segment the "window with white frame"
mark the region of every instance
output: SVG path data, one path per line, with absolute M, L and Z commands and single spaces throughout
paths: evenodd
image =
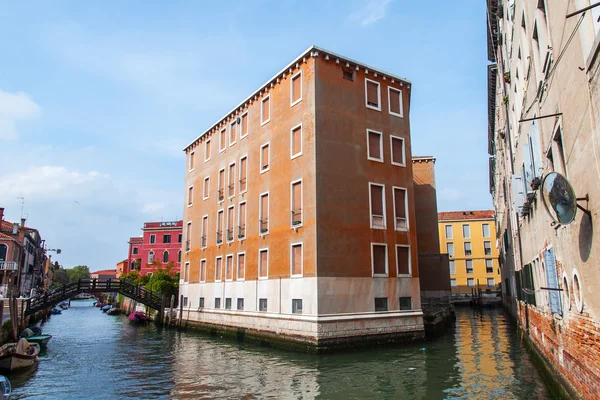
M 209 198 L 210 188 L 210 177 L 208 176 L 204 178 L 203 187 L 203 200 L 205 200 Z
M 234 230 L 235 222 L 235 218 L 234 207 L 233 205 L 228 207 L 227 214 L 227 226 L 226 239 L 228 243 L 230 243 L 234 241 L 234 236 L 235 228 Z
M 487 278 L 487 285 L 488 287 L 492 287 L 495 286 L 495 279 L 493 278 Z
M 466 273 L 469 274 L 473 274 L 474 272 L 473 264 L 473 260 L 465 260 L 466 268 Z
M 185 249 L 186 247 L 186 252 L 189 252 L 191 248 L 192 240 L 191 242 L 192 235 L 191 237 L 192 223 L 190 222 L 188 222 L 186 226 L 186 244 Z
M 236 277 L 237 275 L 237 280 L 241 280 L 240 281 L 245 279 L 245 260 L 246 256 L 245 252 L 241 252 L 243 253 L 238 253 L 237 258 L 237 272 Z
M 206 259 L 202 259 L 200 262 L 200 266 L 199 277 L 200 282 L 206 282 L 206 277 L 207 263 Z
M 380 86 L 379 82 L 378 82 L 365 78 L 365 95 L 366 107 L 374 110 L 381 111 L 381 93 Z
M 451 275 L 455 275 L 456 273 L 456 269 L 455 262 L 454 260 L 450 260 L 449 263 L 449 270 Z
M 215 260 L 215 281 L 221 281 L 222 279 L 222 262 L 223 264 L 222 256 L 217 256 Z
M 292 313 L 297 314 L 302 314 L 302 299 L 292 299 Z
M 235 162 L 233 162 L 229 165 L 228 172 L 228 198 L 231 198 L 235 196 L 235 182 L 236 178 L 235 169 Z
M 227 142 L 227 133 L 225 128 L 224 128 L 220 131 L 219 136 L 219 148 L 220 152 L 221 152 L 225 151 Z
M 293 159 L 301 155 L 302 155 L 302 124 L 299 124 L 291 129 L 290 134 L 290 155 L 291 159 Z
M 239 203 L 238 212 L 238 231 L 237 236 L 239 240 L 241 240 L 245 239 L 246 235 L 246 218 L 247 216 L 246 201 Z
M 156 242 L 156 236 L 155 234 L 151 234 L 150 237 L 150 244 L 155 244 Z
M 407 245 L 396 245 L 396 258 L 397 276 L 411 276 L 412 272 L 411 268 L 410 251 L 410 247 Z
M 133 247 L 132 252 L 132 254 L 136 255 L 137 253 L 138 255 L 138 249 L 137 247 Z
M 230 281 L 233 280 L 233 267 L 234 269 L 233 262 L 233 254 L 230 254 L 226 256 L 225 272 L 225 277 L 226 281 Z
M 388 276 L 387 244 L 379 243 L 371 243 L 372 269 L 373 276 Z
M 225 309 L 230 310 L 232 309 L 232 298 L 225 298 Z
M 464 252 L 465 256 L 469 256 L 473 253 L 472 252 L 471 242 L 464 242 Z
M 261 101 L 261 126 L 269 122 L 270 120 L 270 95 L 266 95 Z
M 452 225 L 445 225 L 445 238 L 448 239 L 453 239 L 453 229 Z
M 148 262 L 149 264 L 154 262 L 154 252 L 152 251 L 151 250 L 148 254 Z
M 303 207 L 302 203 L 303 199 L 302 192 L 302 180 L 299 180 L 291 183 L 291 222 L 292 228 L 301 226 L 303 221 L 302 208 Z
M 403 117 L 402 95 L 402 91 L 392 87 L 388 86 L 389 114 L 399 117 Z
M 488 224 L 483 224 L 482 226 L 482 230 L 483 238 L 490 238 L 490 225 Z
M 259 311 L 262 312 L 267 312 L 268 310 L 267 303 L 267 299 L 265 298 L 260 298 L 259 301 Z
M 190 263 L 188 262 L 187 261 L 184 265 L 184 269 L 183 278 L 184 282 L 189 282 L 189 275 Z
M 188 207 L 192 206 L 193 204 L 193 186 L 190 186 L 188 189 Z
M 449 257 L 454 257 L 454 244 L 452 243 L 448 243 L 446 244 L 447 250 L 447 254 L 448 252 Z
M 408 230 L 408 221 L 407 212 L 408 206 L 407 191 L 405 188 L 393 187 L 394 216 L 395 220 L 395 231 L 404 231 Z
M 195 158 L 195 152 L 192 151 L 189 156 L 189 170 L 190 172 L 194 170 Z
M 221 298 L 215 298 L 215 309 L 220 309 L 221 307 Z
M 240 132 L 240 139 L 242 139 L 248 136 L 248 112 L 245 112 L 245 113 L 241 115 Z
M 239 172 L 239 194 L 244 194 L 247 190 L 247 156 L 244 156 L 240 158 Z
M 163 261 L 161 262 L 165 263 L 168 263 L 169 259 L 169 253 L 166 249 L 163 253 Z
M 259 220 L 259 234 L 264 235 L 268 234 L 269 230 L 269 193 L 263 193 L 260 197 Z
M 181 257 L 182 253 L 180 249 L 178 252 L 178 254 L 177 263 L 181 263 Z
M 484 255 L 492 255 L 492 251 L 491 242 L 489 241 L 484 241 Z
M 290 101 L 291 107 L 298 103 L 302 100 L 302 71 L 299 72 L 292 76 L 290 86 Z
M 208 138 L 205 142 L 205 157 L 204 161 L 206 162 L 210 160 L 211 158 L 211 140 L 209 139 Z
M 393 165 L 402 166 L 404 167 L 406 165 L 405 158 L 405 143 L 404 138 L 395 136 L 390 136 L 391 156 L 391 162 Z
M 199 300 L 199 308 L 204 308 L 205 304 L 205 299 L 204 297 L 200 297 Z
M 471 287 L 475 287 L 475 283 L 474 278 L 468 278 L 467 281 L 467 286 L 473 288 Z
M 237 301 L 237 310 L 244 310 L 244 298 L 238 298 Z
M 220 209 L 217 213 L 216 237 L 216 241 L 217 245 L 220 245 L 223 241 L 223 237 L 224 217 L 224 211 Z
M 412 310 L 412 297 L 407 297 L 399 297 L 399 308 L 401 311 L 405 311 Z
M 230 130 L 229 145 L 231 146 L 237 142 L 237 135 L 238 127 L 237 120 L 234 120 L 230 125 Z
M 386 229 L 385 200 L 384 189 L 384 185 L 377 184 L 373 183 L 369 183 L 369 198 L 370 204 L 371 226 L 372 229 Z
M 383 144 L 382 133 L 377 131 L 367 129 L 367 140 L 368 160 L 382 162 L 384 161 L 383 152 Z
M 388 299 L 389 298 L 385 297 L 374 298 L 375 302 L 375 311 L 378 312 L 388 311 Z
M 268 249 L 260 249 L 259 252 L 259 261 L 258 259 L 259 267 L 259 279 L 266 279 L 268 276 Z
M 292 277 L 297 276 L 303 276 L 303 247 L 302 243 L 292 243 L 291 246 L 290 268 Z
M 493 262 L 493 260 L 491 259 L 485 259 L 486 271 L 486 273 L 491 274 L 489 273 L 494 273 Z
M 208 237 L 208 215 L 204 215 L 202 219 L 201 236 L 201 248 L 204 249 L 207 247 Z
M 223 168 L 219 170 L 218 177 L 218 202 L 220 202 L 224 200 L 224 195 L 225 175 L 225 169 Z
M 457 287 L 457 283 L 456 279 L 452 279 L 450 280 L 451 286 L 452 287 Z
M 466 238 L 464 239 L 470 238 L 470 225 L 466 224 L 464 224 L 463 226 L 462 224 L 463 238 Z
M 270 143 L 266 143 L 261 146 L 260 153 L 260 173 L 264 173 L 270 169 Z

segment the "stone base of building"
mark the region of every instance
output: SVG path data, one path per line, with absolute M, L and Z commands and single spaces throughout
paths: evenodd
M 330 315 L 320 316 L 271 314 L 267 313 L 208 310 L 183 310 L 182 317 L 182 328 L 190 328 L 246 341 L 263 343 L 277 347 L 290 348 L 312 352 L 325 352 L 348 348 L 356 348 L 368 346 L 411 342 L 425 339 L 422 311 Z

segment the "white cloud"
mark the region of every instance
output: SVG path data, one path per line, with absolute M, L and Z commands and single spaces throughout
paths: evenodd
M 350 15 L 349 19 L 358 22 L 361 26 L 365 27 L 370 25 L 380 20 L 385 17 L 388 9 L 388 7 L 392 0 L 368 0 L 366 4 L 362 8 L 358 10 L 354 13 Z
M 40 107 L 32 100 L 30 96 L 22 92 L 11 93 L 0 90 L 0 139 L 4 139 L 9 140 L 16 139 L 17 135 L 15 121 L 29 119 L 36 117 L 40 114 Z
M 450 202 L 458 201 L 464 198 L 464 196 L 462 192 L 458 189 L 454 188 L 442 188 L 438 191 L 440 199 Z

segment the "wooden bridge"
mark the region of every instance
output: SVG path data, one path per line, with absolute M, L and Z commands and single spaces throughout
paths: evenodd
M 158 310 L 161 317 L 164 310 L 164 299 L 162 295 L 153 292 L 130 281 L 122 279 L 106 280 L 88 279 L 80 279 L 75 282 L 71 282 L 61 287 L 49 292 L 42 296 L 29 299 L 27 303 L 25 314 L 29 315 L 50 307 L 53 307 L 61 301 L 66 300 L 80 293 L 90 293 L 115 292 L 132 299 L 151 308 Z

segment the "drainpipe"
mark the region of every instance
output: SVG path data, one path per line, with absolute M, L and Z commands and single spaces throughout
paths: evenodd
M 520 228 L 519 221 L 518 212 L 517 214 L 517 234 L 519 249 L 519 256 L 521 267 L 521 272 L 523 269 L 523 263 L 522 244 Z M 526 325 L 526 332 L 528 336 L 530 335 L 529 322 L 529 317 L 527 297 L 524 296 Z M 523 293 L 523 281 L 521 284 L 521 290 Z

